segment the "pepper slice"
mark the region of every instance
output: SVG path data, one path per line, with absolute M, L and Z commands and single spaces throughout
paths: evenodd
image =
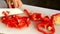
M 43 33 L 46 34 L 54 34 L 55 30 L 54 25 L 50 18 L 47 16 L 46 15 L 43 19 L 43 21 L 38 24 L 37 25 L 37 29 L 38 31 Z M 43 31 L 45 30 L 40 29 L 42 26 L 43 28 L 48 30 L 50 32 Z
M 34 21 L 38 21 L 42 20 L 42 15 L 39 13 L 29 13 L 27 9 L 24 9 L 24 13 L 25 13 Z

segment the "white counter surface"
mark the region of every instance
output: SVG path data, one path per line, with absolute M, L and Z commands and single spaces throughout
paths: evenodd
M 30 27 L 22 29 L 22 30 L 17 29 L 13 28 L 14 29 L 7 28 L 4 24 L 0 23 L 0 33 L 9 34 L 43 34 L 39 32 L 38 32 L 33 24 L 33 22 L 31 22 Z M 51 15 L 56 13 L 60 13 L 60 11 L 56 10 L 48 9 L 40 7 L 37 7 L 28 5 L 24 5 L 20 8 L 22 9 L 26 8 L 27 9 L 34 12 L 39 12 L 43 14 L 44 15 L 46 15 L 51 16 Z M 54 33 L 56 34 L 60 34 L 60 26 L 59 25 L 55 25 L 56 32 Z M 5 3 L 1 3 L 0 4 L 1 9 L 2 7 L 4 7 L 2 8 L 7 7 Z M 4 5 L 2 6 L 1 7 L 2 4 Z M 3 0 L 2 2 L 4 2 Z M 1 1 L 0 0 L 0 2 L 1 2 Z

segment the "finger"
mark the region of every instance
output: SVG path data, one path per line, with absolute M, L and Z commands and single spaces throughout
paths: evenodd
M 21 8 L 22 4 L 23 4 L 21 0 L 18 0 L 17 4 L 18 2 L 18 8 Z
M 6 2 L 9 8 L 12 8 L 10 1 L 11 0 L 6 0 Z
M 14 8 L 18 8 L 17 1 L 18 0 L 13 0 L 13 2 Z

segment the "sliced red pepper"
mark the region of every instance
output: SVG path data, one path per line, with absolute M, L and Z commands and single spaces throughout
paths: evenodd
M 42 19 L 44 20 L 37 25 L 37 30 L 45 34 L 54 34 L 55 30 L 54 25 L 50 18 L 47 16 L 46 16 Z M 44 31 L 44 30 L 39 29 L 42 27 L 45 29 L 49 30 L 49 33 Z
M 21 28 L 26 27 L 24 26 L 29 26 L 30 22 L 30 21 L 29 17 L 24 16 L 22 17 L 17 15 L 7 16 L 9 15 L 5 13 L 10 13 L 8 11 L 7 12 L 3 12 L 3 14 L 6 16 L 2 17 L 2 22 L 4 23 L 9 27 Z
M 42 20 L 42 15 L 39 13 L 29 13 L 27 9 L 24 9 L 24 12 L 34 21 L 38 21 Z

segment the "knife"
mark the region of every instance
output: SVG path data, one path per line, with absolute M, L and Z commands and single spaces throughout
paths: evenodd
M 9 11 L 10 12 L 9 15 L 20 14 L 24 12 L 22 10 L 17 8 L 13 9 L 9 9 L 5 8 L 1 9 L 3 8 L 0 8 L 0 17 L 3 17 L 5 15 L 1 13 L 4 11 L 4 12 Z

